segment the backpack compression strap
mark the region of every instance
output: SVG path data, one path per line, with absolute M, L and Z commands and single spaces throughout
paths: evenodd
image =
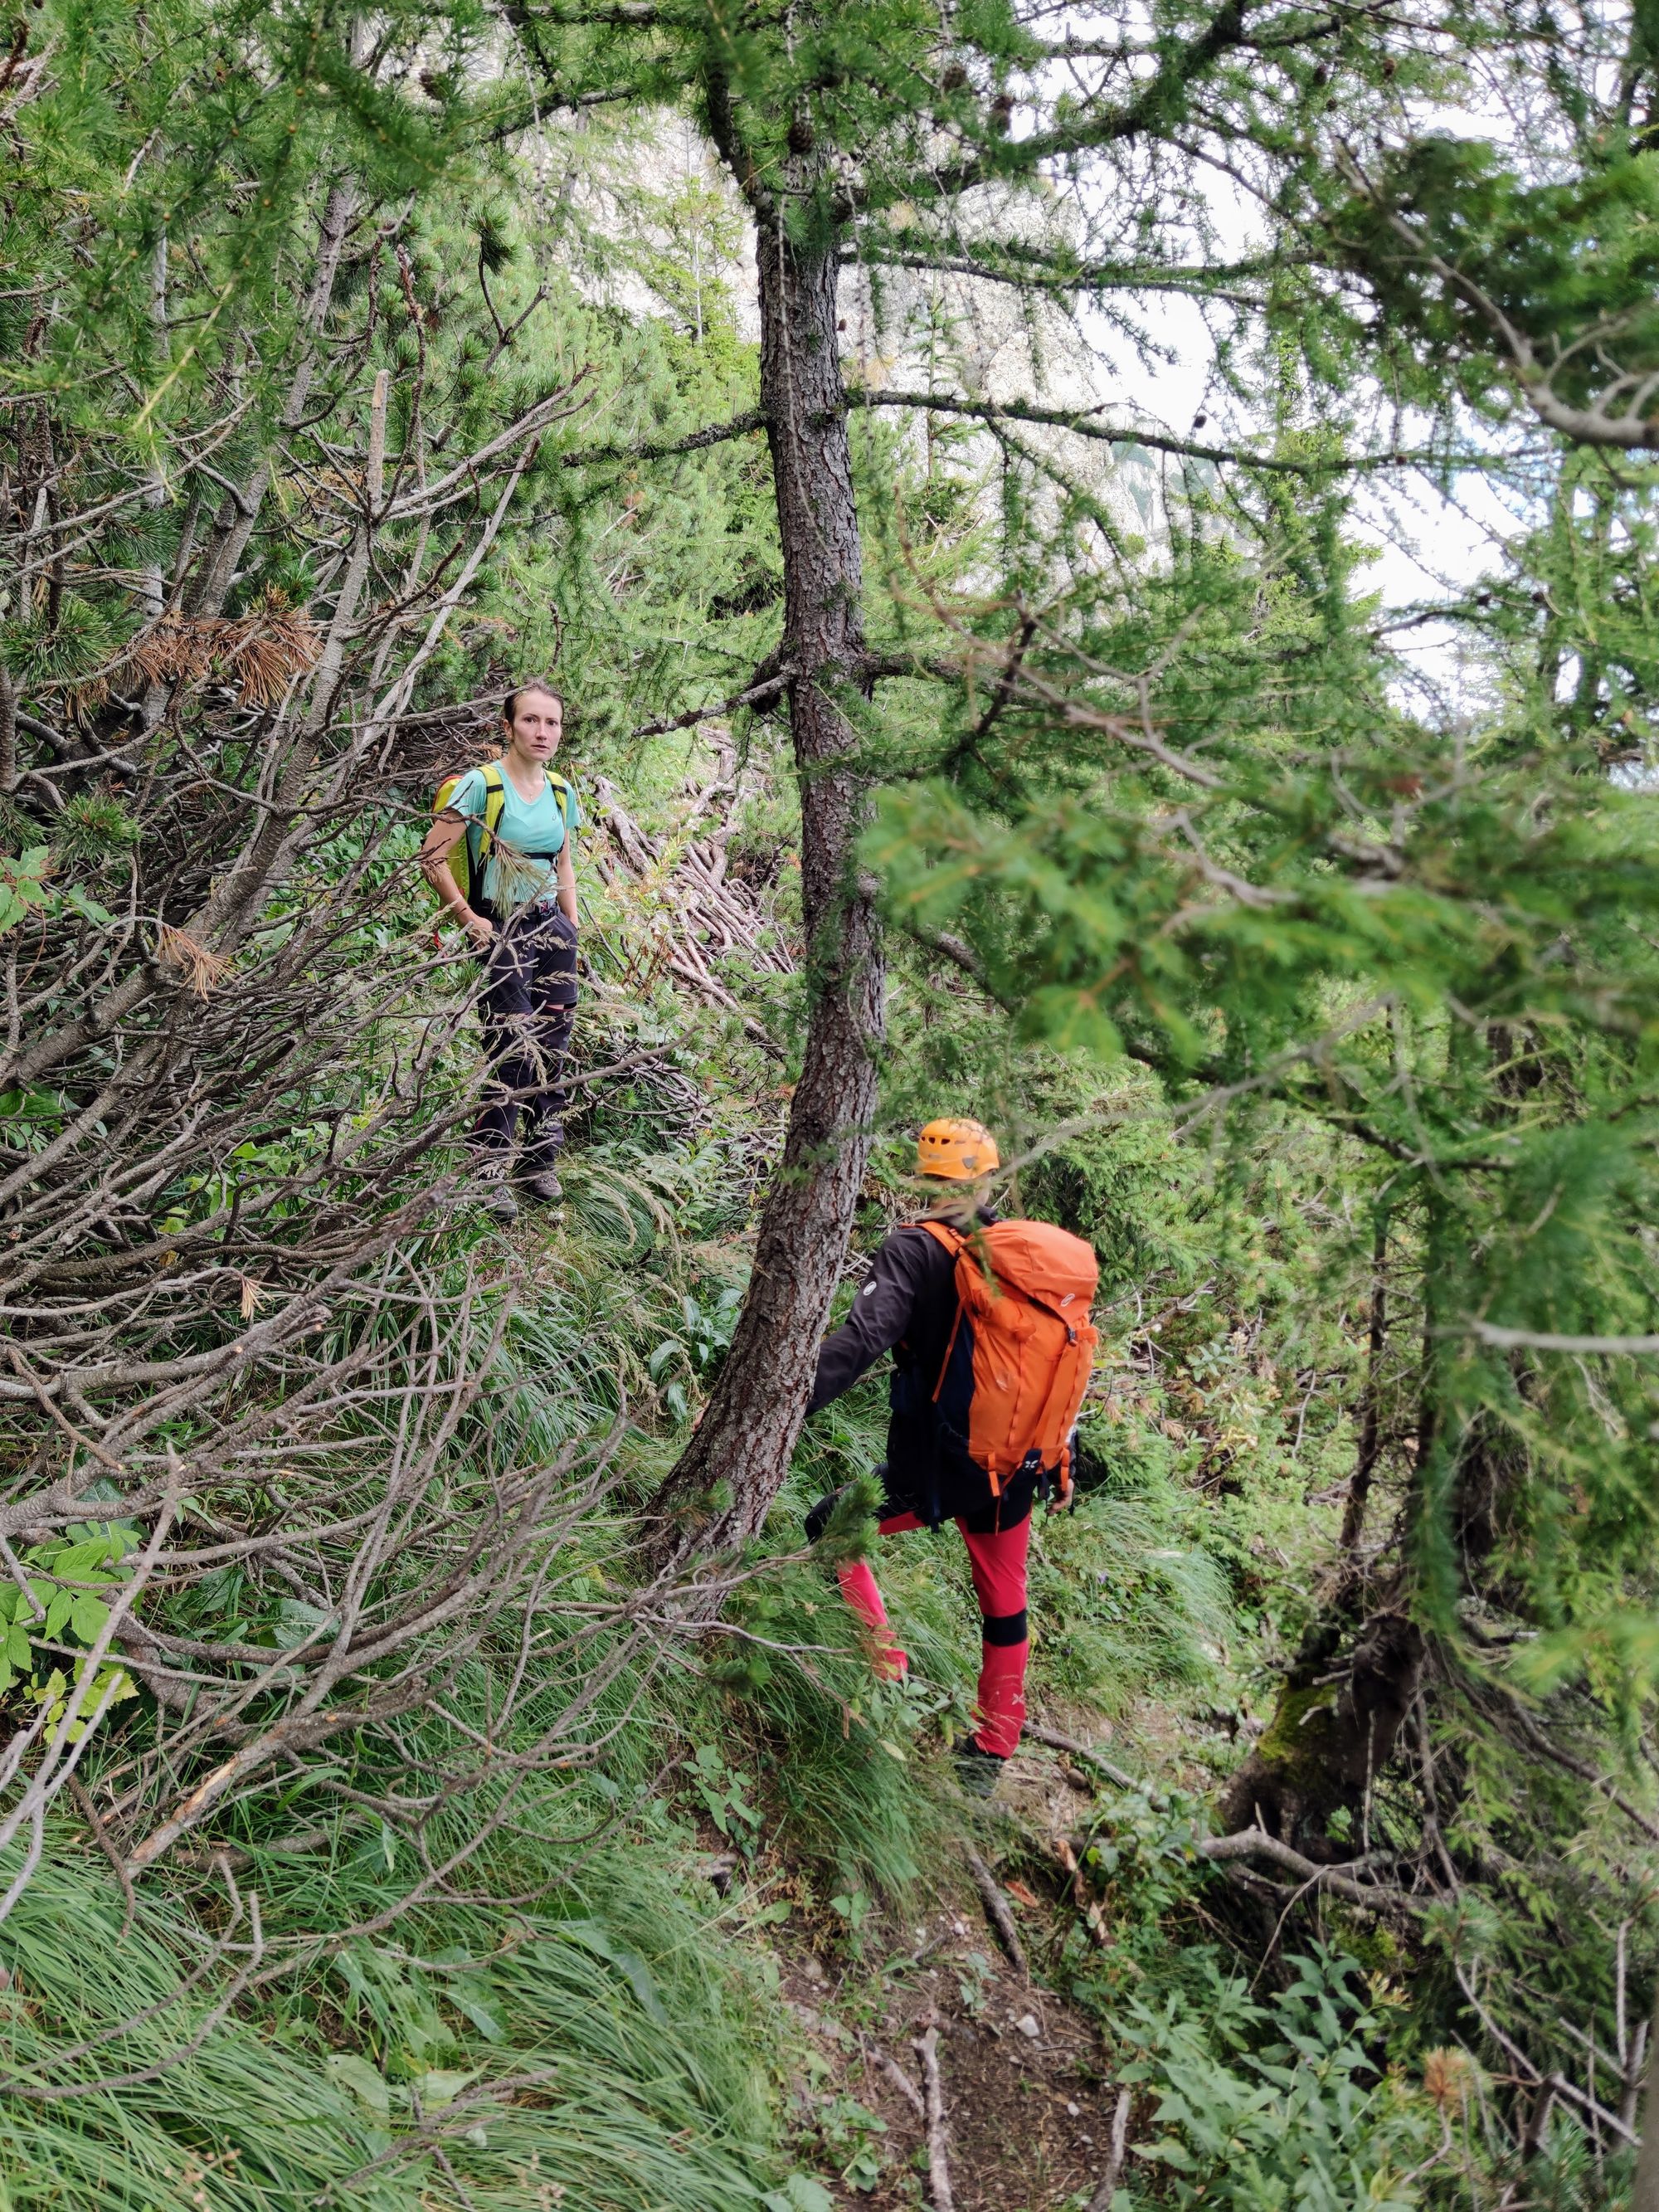
M 939 1242 L 957 1261 L 967 1248 L 967 1240 L 959 1233 L 942 1223 L 926 1220 L 915 1225 Z M 938 1402 L 959 1332 L 964 1309 L 964 1303 L 958 1287 L 956 1304 L 956 1311 L 939 1372 L 932 1396 L 934 1403 Z

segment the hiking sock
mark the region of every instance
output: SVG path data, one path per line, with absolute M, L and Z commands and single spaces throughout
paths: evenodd
M 972 1741 L 981 1751 L 1006 1758 L 1016 1751 L 1025 1716 L 1024 1680 L 1030 1649 L 1024 1613 L 985 1620 L 976 1710 L 981 1722 Z
M 877 1674 L 888 1680 L 902 1680 L 908 1669 L 908 1654 L 891 1639 L 885 1607 L 869 1563 L 863 1560 L 839 1565 L 836 1570 L 838 1582 L 845 1601 L 868 1628 L 876 1648 L 875 1667 Z

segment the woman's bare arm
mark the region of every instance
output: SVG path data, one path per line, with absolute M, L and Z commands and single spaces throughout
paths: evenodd
M 436 817 L 423 842 L 420 856 L 421 869 L 441 903 L 474 942 L 486 945 L 495 935 L 493 924 L 473 910 L 460 890 L 449 857 L 465 833 L 466 819 L 458 812 L 447 809 Z

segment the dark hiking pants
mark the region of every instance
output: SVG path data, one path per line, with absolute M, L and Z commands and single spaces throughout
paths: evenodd
M 568 1099 L 562 1079 L 575 1009 L 577 931 L 557 907 L 538 905 L 522 909 L 501 928 L 483 957 L 485 983 L 479 1003 L 484 1041 L 491 1066 L 472 1140 L 479 1153 L 505 1155 L 511 1148 L 520 1109 L 525 1115 L 526 1170 L 532 1173 L 553 1168 L 563 1139 Z

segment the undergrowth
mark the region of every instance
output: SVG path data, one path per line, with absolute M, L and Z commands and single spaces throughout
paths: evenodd
M 447 1707 L 401 1727 L 393 1762 L 360 1745 L 330 1775 L 234 1802 L 130 1899 L 80 1821 L 51 1822 L 40 1873 L 8 1923 L 0 2021 L 14 2094 L 0 2104 L 1 2203 L 130 2212 L 277 2212 L 307 2204 L 513 2212 L 824 2212 L 787 2118 L 793 2037 L 778 1986 L 785 1924 L 856 1974 L 921 1896 L 960 1881 L 957 1840 L 972 1828 L 944 1756 L 969 1728 L 981 1647 L 966 1553 L 953 1531 L 863 1536 L 911 1666 L 902 1684 L 880 1680 L 823 1556 L 806 1556 L 802 1521 L 817 1496 L 868 1474 L 884 1450 L 884 1382 L 876 1374 L 812 1423 L 716 1635 L 659 1644 L 647 1662 L 582 1637 L 585 1607 L 629 1587 L 634 1504 L 655 1490 L 726 1355 L 744 1283 L 769 1098 L 758 1063 L 732 1073 L 730 1024 L 687 1017 L 663 987 L 636 998 L 600 989 L 583 1020 L 586 1065 L 639 1054 L 640 1073 L 580 1106 L 557 1228 L 531 1215 L 507 1236 L 474 1214 L 445 1214 L 418 1241 L 420 1264 L 452 1289 L 481 1250 L 510 1258 L 517 1285 L 498 1352 L 457 1443 L 482 1474 L 605 1441 L 621 1479 L 550 1565 L 523 1645 L 504 1638 L 459 1674 Z M 1322 1949 L 1274 1930 L 1260 1976 L 1238 1964 L 1265 1939 L 1194 1850 L 1215 1782 L 1240 1754 L 1267 1684 L 1304 1621 L 1352 1448 L 1353 1313 L 1306 1297 L 1317 1163 L 1183 1151 L 1138 1078 L 1094 1091 L 1066 1061 L 1033 1055 L 1018 1088 L 969 1018 L 916 1038 L 865 1194 L 856 1249 L 871 1251 L 903 1206 L 902 1130 L 929 1085 L 982 1085 L 1015 1145 L 1069 1127 L 1022 1170 L 1022 1202 L 1091 1236 L 1103 1264 L 1103 1343 L 1071 1514 L 1036 1516 L 1031 1557 L 1032 1710 L 1085 1731 L 1121 1727 L 1125 1765 L 1162 1769 L 1158 1788 L 1097 1801 L 1085 1871 L 1110 1940 L 1091 1938 L 1029 1832 L 979 1823 L 1049 1894 L 1043 1973 L 1097 2020 L 1109 2061 L 1134 2094 L 1138 2145 L 1112 2212 L 1201 2203 L 1229 2212 L 1396 2212 L 1475 2202 L 1501 2164 L 1484 2142 L 1480 2069 L 1432 2039 L 1456 2007 L 1443 1973 L 1414 2011 L 1375 1928 L 1334 1923 Z M 209 1578 L 165 1616 L 179 1632 L 280 1647 L 299 1613 L 252 1616 L 239 1588 Z M 1527 2185 L 1552 2212 L 1600 2203 L 1579 2130 L 1557 2120 L 1543 2131 Z M 516 1775 L 513 1761 L 578 1692 L 577 1662 L 603 1678 L 584 1720 L 592 1751 L 558 1774 Z M 383 1815 L 392 1794 L 471 1745 L 477 1772 L 425 1826 L 421 1856 Z M 117 1718 L 82 1766 L 95 1800 L 100 1760 L 158 1717 L 147 1697 Z M 500 1729 L 501 1685 L 518 1668 L 531 1684 Z
M 564 1912 L 450 1904 L 389 1939 L 358 1937 L 300 1976 L 282 1974 L 226 2011 L 218 1977 L 189 1989 L 202 1940 L 194 1923 L 146 1893 L 129 1923 L 104 1863 L 63 1833 L 9 1924 L 9 1987 L 1 2001 L 12 2091 L 0 2109 L 0 2150 L 11 2203 L 147 2212 L 210 2204 L 233 2212 L 331 2203 L 398 2212 L 445 2200 L 514 2209 L 570 2204 L 699 2212 L 715 2203 L 759 2208 L 776 2172 L 757 1962 L 728 1943 L 660 1856 L 614 1844 L 560 1899 Z M 256 1853 L 240 1883 L 270 1887 L 280 1910 L 303 1913 L 307 1894 Z M 374 1893 L 376 1870 L 360 1863 L 347 1875 L 362 1895 Z

